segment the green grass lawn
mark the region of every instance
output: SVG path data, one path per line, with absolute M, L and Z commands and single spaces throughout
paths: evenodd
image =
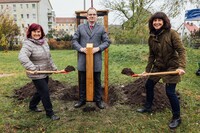
M 23 101 L 18 101 L 12 97 L 14 93 L 14 89 L 17 89 L 32 81 L 26 77 L 24 68 L 21 65 L 18 60 L 18 55 L 19 51 L 10 51 L 6 53 L 1 51 L 0 54 L 0 73 L 15 74 L 11 76 L 0 78 L 0 132 L 13 133 L 15 132 L 20 133 L 40 133 L 64 133 L 68 132 L 75 133 L 95 133 L 99 132 L 120 133 L 165 133 L 169 132 L 168 123 L 171 117 L 171 113 L 169 109 L 163 111 L 150 114 L 139 114 L 135 112 L 136 108 L 133 108 L 126 105 L 116 104 L 115 106 L 111 106 L 103 110 L 99 110 L 92 112 L 84 112 L 80 109 L 74 109 L 73 106 L 75 101 L 60 101 L 52 99 L 54 110 L 61 118 L 59 121 L 52 121 L 45 117 L 45 112 L 39 113 L 28 112 L 28 105 L 30 98 Z M 184 133 L 196 133 L 200 132 L 200 76 L 196 76 L 195 72 L 198 68 L 197 63 L 200 62 L 200 50 L 192 49 L 187 48 L 187 63 L 186 74 L 182 77 L 182 82 L 178 84 L 177 88 L 180 93 L 183 100 L 181 104 L 181 110 L 182 124 L 176 130 L 177 133 L 181 132 Z M 126 67 L 129 67 L 137 73 L 142 73 L 144 70 L 147 62 L 148 50 L 148 45 L 112 45 L 109 49 L 109 85 L 121 86 L 132 82 L 137 78 L 132 78 L 121 74 L 121 70 Z M 51 51 L 53 60 L 59 69 L 63 69 L 68 65 L 72 65 L 76 67 L 77 63 L 77 52 L 73 50 L 56 50 Z M 73 85 L 77 85 L 78 80 L 77 71 L 66 74 L 55 74 L 50 77 L 61 82 Z M 93 103 L 89 103 L 89 105 L 93 106 Z M 102 82 L 103 80 L 103 72 L 102 74 Z M 39 106 L 42 108 L 41 102 Z

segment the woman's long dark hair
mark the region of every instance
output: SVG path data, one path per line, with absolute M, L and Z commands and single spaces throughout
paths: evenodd
M 27 38 L 31 38 L 31 32 L 39 29 L 41 30 L 41 37 L 38 39 L 42 39 L 45 35 L 45 34 L 41 25 L 34 23 L 30 25 L 28 29 L 27 33 L 26 37 L 27 35 Z
M 149 23 L 149 28 L 150 32 L 155 32 L 156 31 L 154 27 L 153 26 L 153 20 L 156 19 L 162 19 L 164 23 L 162 27 L 162 29 L 169 30 L 171 29 L 171 24 L 169 19 L 165 13 L 163 12 L 155 12 L 157 13 L 153 14 L 149 20 L 148 25 Z

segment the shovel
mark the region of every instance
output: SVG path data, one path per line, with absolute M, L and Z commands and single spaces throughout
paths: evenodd
M 75 68 L 73 66 L 69 66 L 69 64 L 64 70 L 56 71 L 32 71 L 26 70 L 27 73 L 34 74 L 57 74 L 61 73 L 66 74 L 72 71 L 75 71 Z
M 178 74 L 179 72 L 178 71 L 174 71 L 160 72 L 150 73 L 140 74 L 136 74 L 130 69 L 132 68 L 124 68 L 121 73 L 127 75 L 127 76 L 138 77 L 146 76 L 155 75 L 163 75 L 174 74 Z

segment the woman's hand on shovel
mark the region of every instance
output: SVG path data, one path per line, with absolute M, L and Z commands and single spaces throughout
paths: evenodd
M 176 69 L 176 71 L 177 71 L 179 75 L 181 75 L 185 74 L 185 71 L 182 69 Z

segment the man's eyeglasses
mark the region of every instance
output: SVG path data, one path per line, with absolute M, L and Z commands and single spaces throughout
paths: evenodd
M 96 16 L 98 14 L 87 14 L 90 16 Z

